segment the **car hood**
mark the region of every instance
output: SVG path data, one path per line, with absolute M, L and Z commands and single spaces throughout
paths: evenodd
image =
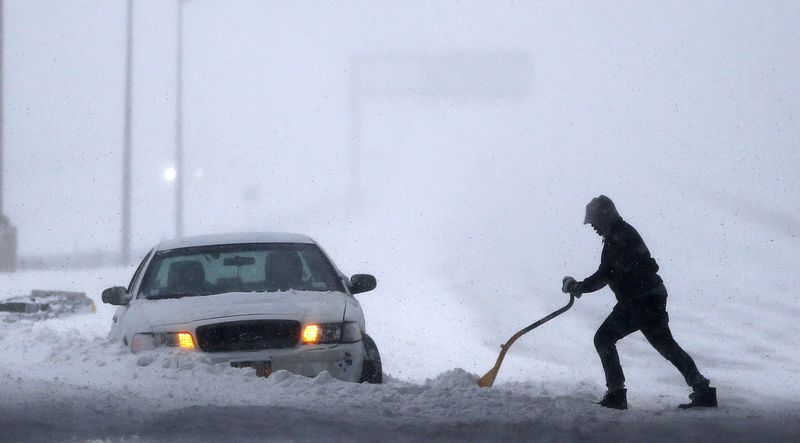
M 310 319 L 317 321 L 342 321 L 348 296 L 339 292 L 287 291 L 285 292 L 262 292 L 230 293 L 157 300 L 142 300 L 140 307 L 143 318 L 152 326 L 182 324 L 225 317 L 250 316 L 273 316 L 277 318 Z

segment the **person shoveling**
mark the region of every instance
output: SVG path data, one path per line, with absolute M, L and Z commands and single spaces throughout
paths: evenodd
M 501 347 L 501 352 L 494 367 L 477 382 L 482 387 L 492 386 L 508 348 L 522 335 L 566 311 L 572 306 L 575 298 L 580 298 L 582 294 L 596 291 L 608 285 L 617 298 L 617 303 L 594 337 L 594 342 L 603 366 L 608 390 L 599 404 L 605 407 L 617 409 L 628 409 L 624 375 L 619 360 L 615 344 L 619 340 L 636 331 L 641 331 L 650 344 L 679 370 L 684 377 L 687 384 L 693 388 L 689 403 L 678 405 L 684 409 L 698 407 L 717 407 L 716 390 L 700 372 L 693 360 L 675 341 L 669 328 L 666 307 L 667 291 L 658 273 L 659 268 L 638 232 L 621 218 L 610 198 L 601 195 L 587 204 L 584 224 L 590 224 L 603 239 L 604 243 L 599 270 L 581 282 L 569 276 L 562 278 L 562 291 L 570 295 L 569 303 L 546 317 L 519 331 Z
M 693 391 L 690 395 L 690 403 L 680 404 L 680 408 L 717 407 L 716 390 L 699 371 L 694 361 L 678 344 L 673 337 L 668 324 L 669 318 L 666 310 L 667 292 L 662 280 L 658 274 L 659 267 L 638 232 L 620 217 L 611 198 L 602 195 L 590 201 L 586 208 L 584 224 L 590 224 L 604 242 L 599 269 L 580 283 L 568 276 L 562 279 L 562 291 L 578 298 L 585 293 L 594 292 L 608 285 L 616 296 L 617 303 L 594 337 L 594 343 L 602 363 L 608 391 L 599 404 L 607 408 L 627 409 L 625 381 L 615 344 L 619 340 L 636 331 L 641 331 L 650 344 L 679 370 Z

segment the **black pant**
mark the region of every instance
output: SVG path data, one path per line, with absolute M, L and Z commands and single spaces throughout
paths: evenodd
M 701 375 L 694 361 L 675 341 L 668 326 L 668 315 L 666 311 L 666 305 L 665 300 L 663 305 L 659 303 L 638 303 L 632 304 L 618 303 L 612 312 L 599 328 L 594 338 L 594 344 L 601 359 L 606 379 L 606 384 L 609 390 L 619 389 L 625 387 L 625 378 L 619 360 L 615 342 L 634 332 L 640 330 L 651 345 L 680 371 L 689 386 L 696 388 L 707 386 L 709 382 L 705 377 Z

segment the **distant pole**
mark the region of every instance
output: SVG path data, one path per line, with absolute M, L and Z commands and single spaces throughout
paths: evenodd
M 3 173 L 3 148 L 4 142 L 3 135 L 4 119 L 3 106 L 4 102 L 3 97 L 3 90 L 4 86 L 3 82 L 4 54 L 3 38 L 4 32 L 4 19 L 3 14 L 4 6 L 2 0 L 0 0 L 0 271 L 9 272 L 16 270 L 17 252 L 17 233 L 16 229 L 10 222 L 8 218 L 4 213 L 4 205 L 3 196 L 4 192 Z
M 177 23 L 176 72 L 176 120 L 175 125 L 176 129 L 175 142 L 175 167 L 177 174 L 175 188 L 175 234 L 178 239 L 183 236 L 183 183 L 184 179 L 183 156 L 183 52 L 183 10 L 184 0 L 178 0 Z
M 123 265 L 129 263 L 130 259 L 131 229 L 131 186 L 132 140 L 132 66 L 133 0 L 127 0 L 126 53 L 125 65 L 124 132 L 123 163 L 122 186 L 122 208 L 121 251 L 121 261 Z
M 361 141 L 361 109 L 360 62 L 360 58 L 354 57 L 351 62 L 349 95 L 350 115 L 350 134 L 351 158 L 350 165 L 351 169 L 350 174 L 350 203 L 352 208 L 357 208 L 362 199 L 361 178 L 360 147 Z
M 4 217 L 3 194 L 4 194 L 3 190 L 3 128 L 4 119 L 3 110 L 3 64 L 4 54 L 3 41 L 4 29 L 3 12 L 4 6 L 2 0 L 0 0 L 0 217 Z

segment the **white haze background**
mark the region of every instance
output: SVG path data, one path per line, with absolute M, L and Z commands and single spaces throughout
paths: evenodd
M 555 292 L 562 274 L 588 275 L 597 264 L 599 245 L 593 233 L 581 225 L 584 203 L 601 192 L 614 198 L 622 214 L 642 233 L 662 267 L 669 289 L 700 303 L 711 296 L 769 303 L 772 296 L 798 297 L 787 290 L 798 267 L 800 100 L 800 22 L 795 2 L 575 2 L 567 4 L 539 2 L 278 2 L 197 0 L 184 3 L 185 233 L 192 234 L 245 230 L 284 230 L 308 233 L 329 247 L 347 271 L 368 270 L 383 278 L 401 268 L 434 275 L 464 289 L 464 303 L 490 301 L 495 289 L 512 289 L 518 297 Z M 5 212 L 19 228 L 19 255 L 119 250 L 125 2 L 5 1 Z M 174 164 L 175 26 L 177 2 L 134 2 L 133 155 L 133 249 L 139 254 L 174 232 L 173 184 L 162 180 L 163 169 Z M 528 66 L 528 93 L 516 98 L 401 95 L 361 99 L 360 149 L 362 196 L 350 196 L 351 140 L 350 72 L 355 55 L 471 53 L 524 53 Z M 393 256 L 391 269 L 370 269 L 369 255 Z M 736 291 L 759 281 L 757 294 Z M 492 309 L 517 309 L 497 302 Z
M 677 338 L 720 389 L 721 398 L 797 398 L 798 347 L 796 273 L 800 265 L 800 124 L 800 5 L 795 2 L 323 2 L 193 1 L 184 3 L 185 234 L 278 229 L 306 233 L 318 239 L 345 273 L 370 272 L 379 278 L 379 290 L 361 297 L 371 332 L 382 347 L 387 372 L 398 379 L 417 381 L 456 367 L 481 374 L 491 366 L 499 344 L 519 328 L 552 311 L 565 301 L 559 290 L 563 274 L 583 278 L 598 266 L 601 241 L 582 223 L 585 203 L 600 192 L 613 198 L 623 216 L 640 231 L 661 267 L 670 295 L 671 324 Z M 19 229 L 20 255 L 119 250 L 123 109 L 125 2 L 9 0 L 5 2 L 5 82 L 4 211 Z M 174 232 L 173 185 L 162 179 L 163 170 L 174 163 L 175 1 L 134 2 L 133 245 L 137 255 Z M 361 101 L 360 148 L 362 195 L 351 195 L 350 71 L 356 55 L 524 53 L 528 93 L 514 97 L 460 97 L 443 94 L 367 97 Z M 507 359 L 500 379 L 568 386 L 575 379 L 602 393 L 601 369 L 591 343 L 592 333 L 614 302 L 606 291 L 581 299 L 571 313 L 514 347 L 518 357 Z M 672 386 L 667 403 L 685 396 L 679 375 L 637 336 L 621 344 L 622 360 L 633 385 Z M 102 277 L 74 277 L 73 289 L 93 291 L 125 282 L 127 272 L 117 281 L 104 281 Z M 629 368 L 632 361 L 647 362 L 647 368 Z

